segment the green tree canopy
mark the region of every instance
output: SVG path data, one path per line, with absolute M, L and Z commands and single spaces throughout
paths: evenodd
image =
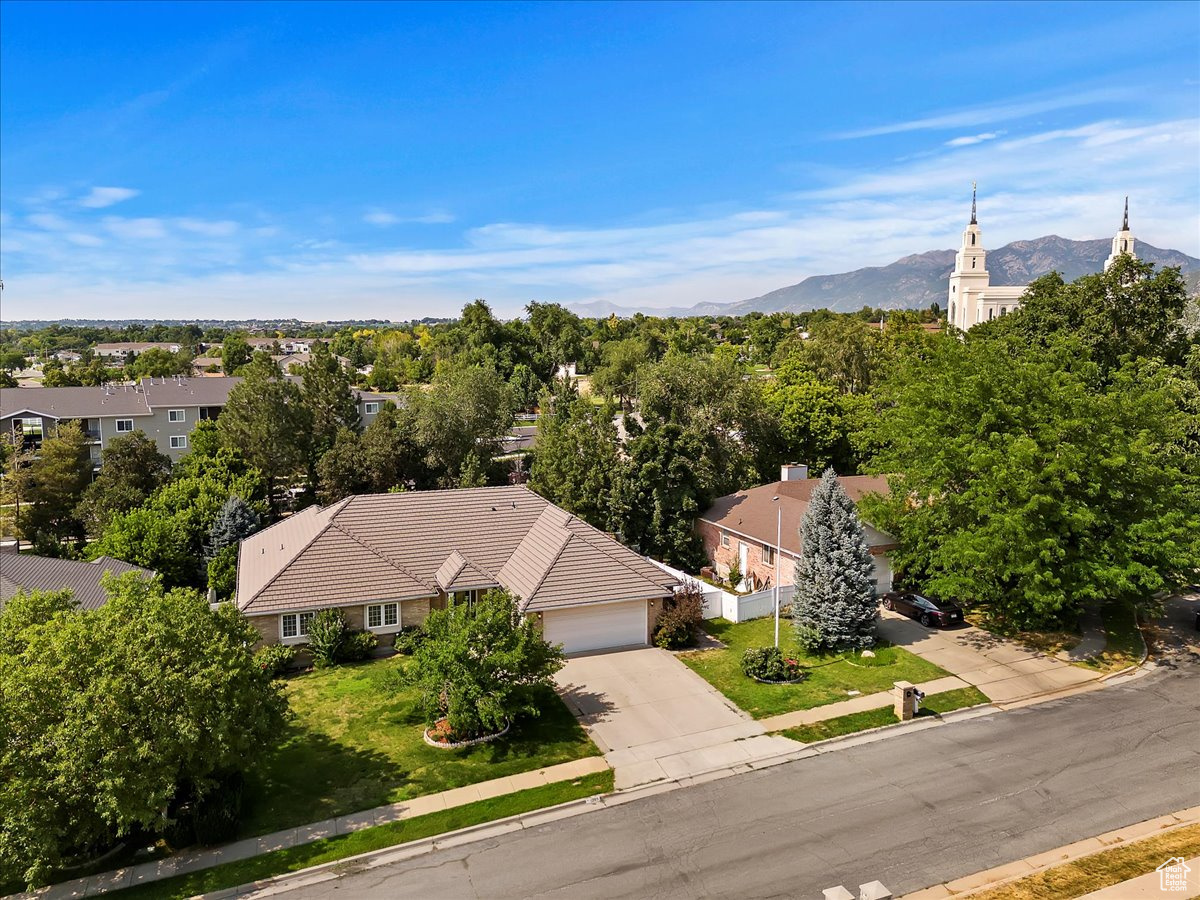
M 222 343 L 221 355 L 223 372 L 227 375 L 242 374 L 238 371 L 250 362 L 253 355 L 253 351 L 244 334 L 233 334 L 225 337 Z
M 894 557 L 900 569 L 935 594 L 985 604 L 1017 626 L 1040 626 L 1070 621 L 1084 603 L 1122 597 L 1142 602 L 1193 577 L 1200 564 L 1200 509 L 1195 452 L 1184 440 L 1196 419 L 1184 406 L 1184 385 L 1170 370 L 1151 360 L 1126 363 L 1106 377 L 1076 341 L 1025 350 L 991 340 L 945 341 L 926 358 L 911 357 L 887 386 L 880 425 L 883 448 L 873 467 L 889 476 L 891 495 L 872 504 L 871 521 L 897 536 L 901 544 Z
M 48 436 L 43 440 L 40 450 L 27 466 L 18 469 L 14 476 L 14 489 L 22 501 L 17 524 L 22 535 L 33 543 L 39 553 L 55 556 L 73 552 L 82 545 L 87 531 L 77 512 L 77 507 L 92 479 L 93 471 L 88 437 L 76 420 L 59 424 L 55 436 Z
M 300 389 L 294 382 L 282 377 L 267 354 L 257 354 L 245 371 L 244 380 L 234 387 L 218 420 L 218 428 L 225 446 L 240 450 L 249 462 L 261 472 L 266 484 L 269 505 L 274 509 L 280 488 L 297 477 L 307 463 L 312 417 Z
M 273 745 L 283 724 L 287 703 L 251 656 L 259 633 L 230 605 L 214 610 L 194 591 L 164 591 L 160 583 L 129 574 L 105 582 L 111 599 L 96 611 L 75 609 L 63 595 L 17 595 L 0 610 L 0 828 L 0 875 L 38 884 L 71 855 L 99 851 L 133 829 L 163 830 L 170 824 L 172 812 L 182 795 L 201 796 L 226 774 L 244 770 Z
M 417 439 L 424 450 L 426 464 L 443 487 L 459 486 L 465 471 L 490 471 L 493 457 L 499 454 L 503 438 L 512 422 L 514 409 L 511 390 L 498 373 L 491 369 L 477 366 L 452 367 L 436 379 L 430 390 L 409 393 L 409 402 L 414 410 Z
M 314 462 L 333 445 L 340 428 L 358 429 L 360 422 L 357 403 L 348 372 L 323 341 L 317 341 L 312 346 L 310 361 L 301 368 L 302 383 L 301 394 L 311 422 L 310 450 Z
M 92 535 L 100 534 L 115 514 L 125 512 L 141 505 L 170 475 L 171 459 L 159 451 L 156 443 L 139 430 L 112 438 L 102 452 L 102 466 L 97 476 L 85 490 L 78 508 L 78 514 Z

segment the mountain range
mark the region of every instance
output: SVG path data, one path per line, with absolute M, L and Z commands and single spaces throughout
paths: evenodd
M 665 316 L 713 315 L 741 315 L 751 312 L 797 312 L 822 308 L 843 312 L 857 311 L 865 306 L 889 309 L 923 309 L 935 302 L 946 306 L 948 278 L 954 266 L 955 250 L 935 250 L 904 257 L 882 267 L 869 267 L 839 274 L 813 276 L 754 298 L 723 303 L 711 302 L 667 309 L 624 307 L 603 301 L 571 304 L 573 311 L 587 317 L 628 316 L 637 312 Z M 988 253 L 987 263 L 992 285 L 1021 285 L 1056 270 L 1068 281 L 1100 271 L 1111 250 L 1111 239 L 1077 241 L 1051 235 L 1035 239 L 1016 241 Z M 1179 266 L 1193 295 L 1200 290 L 1200 260 L 1175 250 L 1163 250 L 1138 241 L 1136 248 L 1138 257 L 1159 267 Z

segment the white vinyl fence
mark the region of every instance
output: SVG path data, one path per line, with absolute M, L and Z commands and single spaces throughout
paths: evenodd
M 694 581 L 701 589 L 704 600 L 704 618 L 721 617 L 735 623 L 773 615 L 775 598 L 774 589 L 744 595 L 740 595 L 718 588 L 682 571 L 647 557 L 651 563 L 683 581 Z M 795 587 L 787 584 L 780 589 L 779 603 L 781 608 L 790 604 Z

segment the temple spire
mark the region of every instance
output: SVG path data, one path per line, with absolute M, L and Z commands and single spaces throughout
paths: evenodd
M 972 187 L 972 203 L 970 224 L 974 225 L 977 224 L 976 197 L 976 184 L 973 180 Z
M 1128 196 L 1126 196 L 1125 201 L 1122 231 L 1129 231 L 1129 211 Z

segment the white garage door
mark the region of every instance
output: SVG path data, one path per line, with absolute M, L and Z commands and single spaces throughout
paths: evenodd
M 565 652 L 572 653 L 626 646 L 647 644 L 647 601 L 632 601 L 548 611 L 543 614 L 543 635 L 548 642 L 562 644 Z

